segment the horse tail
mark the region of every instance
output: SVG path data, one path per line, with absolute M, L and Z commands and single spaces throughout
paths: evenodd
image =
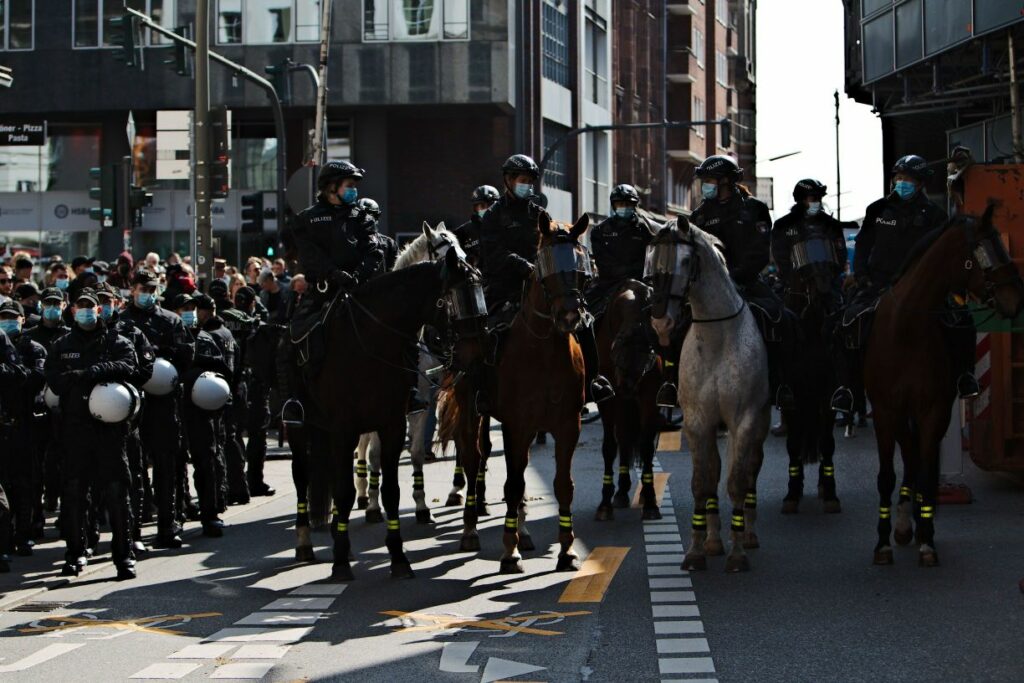
M 333 500 L 331 490 L 331 484 L 334 480 L 333 462 L 329 433 L 318 428 L 307 426 L 309 437 L 308 447 L 306 453 L 309 481 L 308 489 L 309 495 L 309 511 L 311 527 L 318 527 L 328 523 L 331 518 Z
M 438 396 L 438 409 L 439 413 L 437 442 L 441 445 L 443 453 L 447 448 L 448 444 L 454 440 L 457 429 L 462 417 L 460 408 L 455 396 L 455 384 L 449 383 L 440 389 Z

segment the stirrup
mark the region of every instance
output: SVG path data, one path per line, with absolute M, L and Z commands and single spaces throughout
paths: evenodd
M 280 415 L 282 424 L 288 426 L 302 426 L 305 420 L 304 407 L 298 399 L 290 398 L 282 405 Z M 289 414 L 290 407 L 298 413 L 296 414 Z
M 980 393 L 980 386 L 974 375 L 970 373 L 964 373 L 957 379 L 957 387 L 958 395 L 961 400 L 971 399 L 977 397 Z
M 852 391 L 845 387 L 840 387 L 835 390 L 832 396 L 830 403 L 830 409 L 837 412 L 851 415 L 854 410 L 853 402 L 854 403 Z
M 601 375 L 599 375 L 590 382 L 590 391 L 591 397 L 595 403 L 601 403 L 614 397 L 615 393 L 614 389 L 606 378 Z
M 659 389 L 656 398 L 656 403 L 658 407 L 665 408 L 674 408 L 678 407 L 678 391 L 676 385 L 670 382 L 664 382 Z
M 777 389 L 775 399 L 775 406 L 781 411 L 793 410 L 797 409 L 795 396 L 791 388 L 786 384 L 781 384 Z

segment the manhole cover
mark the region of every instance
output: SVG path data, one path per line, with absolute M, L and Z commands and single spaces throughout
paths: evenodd
M 27 602 L 8 609 L 9 612 L 50 612 L 67 607 L 72 603 L 66 602 L 54 601 L 50 602 L 44 601 Z

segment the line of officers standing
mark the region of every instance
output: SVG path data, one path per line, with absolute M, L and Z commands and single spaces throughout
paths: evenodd
M 114 289 L 108 282 L 67 294 L 59 288 L 23 289 L 21 298 L 0 303 L 0 572 L 10 571 L 10 555 L 31 556 L 34 542 L 44 537 L 45 513 L 60 510 L 57 527 L 67 546 L 62 575 L 77 576 L 96 552 L 104 519 L 113 533 L 111 553 L 119 581 L 136 577 L 135 557 L 146 550 L 141 525 L 156 518 L 155 548 L 181 548 L 184 521 L 200 520 L 204 537 L 222 537 L 224 524 L 220 517 L 230 504 L 246 504 L 251 497 L 275 494 L 262 478 L 270 416 L 270 377 L 245 361 L 247 345 L 267 326 L 267 312 L 251 287 L 240 288 L 231 302 L 225 282 L 212 281 L 206 293 L 182 293 L 161 301 L 156 275 L 138 270 L 127 289 Z M 193 463 L 198 505 L 194 505 L 187 475 L 187 461 Z

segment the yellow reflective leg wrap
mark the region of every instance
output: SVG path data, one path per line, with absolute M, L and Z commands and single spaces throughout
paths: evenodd
M 717 498 L 708 498 L 706 505 L 706 510 L 708 514 L 717 514 L 719 510 L 718 506 L 718 502 Z
M 571 514 L 569 515 L 559 515 L 559 526 L 560 530 L 572 530 L 573 527 L 572 516 Z
M 304 502 L 298 502 L 296 508 L 298 513 L 304 513 L 308 512 L 308 504 Z
M 802 468 L 799 466 L 790 466 L 788 470 L 790 477 L 795 477 L 799 476 L 802 472 Z
M 834 466 L 827 465 L 822 468 L 822 472 L 825 477 L 834 477 Z
M 336 530 L 339 532 L 344 533 L 348 531 L 348 523 L 342 522 L 337 522 L 336 526 Z
M 891 516 L 891 508 L 887 506 L 880 506 L 879 511 L 879 519 L 889 519 Z
M 605 474 L 603 477 L 603 484 L 608 485 L 609 485 L 613 484 L 613 475 L 609 474 Z
M 369 484 L 370 488 L 379 488 L 379 484 L 380 474 L 375 472 L 370 474 L 369 480 Z
M 641 478 L 642 484 L 653 484 L 654 478 L 653 473 L 644 473 Z
M 387 530 L 390 531 L 399 530 L 400 525 L 400 521 L 396 519 L 388 519 L 387 522 Z
M 922 505 L 920 508 L 920 517 L 923 519 L 930 519 L 934 517 L 934 507 L 929 505 Z
M 518 517 L 506 517 L 504 521 L 504 528 L 508 531 L 516 531 L 518 527 Z
M 454 469 L 454 473 L 457 475 L 463 475 L 464 473 L 464 468 L 460 466 L 456 466 Z
M 901 486 L 899 490 L 899 495 L 901 499 L 910 499 L 912 492 L 910 488 L 906 486 Z
M 476 479 L 478 482 L 483 481 L 485 481 L 485 477 L 486 473 L 482 470 L 477 473 Z
M 915 499 L 918 504 L 923 503 L 923 496 L 920 492 L 915 495 Z
M 476 496 L 471 494 L 466 496 L 465 507 L 475 507 L 476 501 Z
M 694 512 L 692 515 L 692 529 L 699 531 L 707 528 L 706 514 Z
M 620 465 L 618 469 L 618 473 L 621 475 L 626 474 L 628 474 L 629 470 L 628 466 Z
M 757 504 L 757 497 L 756 493 L 752 492 L 748 492 L 745 497 L 744 503 L 746 508 L 755 508 Z
M 336 506 L 337 505 L 333 506 L 332 507 L 331 512 L 332 516 L 334 516 L 338 515 L 338 510 Z
M 415 474 L 413 477 L 413 488 L 416 490 L 423 489 L 424 485 L 424 478 L 422 474 Z
M 361 478 L 366 478 L 368 470 L 366 461 L 358 461 L 356 467 L 356 471 L 357 475 Z
M 742 512 L 733 512 L 731 519 L 731 531 L 745 531 L 745 520 L 744 516 Z

